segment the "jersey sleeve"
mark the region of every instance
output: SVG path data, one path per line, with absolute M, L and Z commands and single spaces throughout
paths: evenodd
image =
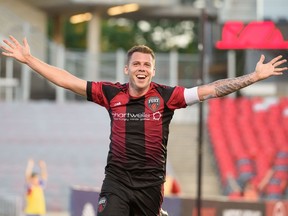
M 188 105 L 189 106 L 199 102 L 198 89 L 198 87 L 188 88 L 178 86 L 176 87 L 175 87 L 167 104 L 170 109 L 175 109 L 184 108 Z
M 167 103 L 168 108 L 173 110 L 177 109 L 184 108 L 187 106 L 184 96 L 184 92 L 185 88 L 183 87 L 177 86 L 173 88 L 171 88 L 172 92 Z
M 88 81 L 87 84 L 86 90 L 87 96 L 87 100 L 98 104 L 107 108 L 109 107 L 109 105 L 104 93 L 103 92 L 103 82 L 94 82 Z

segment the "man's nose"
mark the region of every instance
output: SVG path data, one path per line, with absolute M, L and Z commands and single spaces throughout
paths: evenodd
M 139 69 L 139 71 L 144 72 L 145 72 L 145 70 L 144 66 L 140 66 Z

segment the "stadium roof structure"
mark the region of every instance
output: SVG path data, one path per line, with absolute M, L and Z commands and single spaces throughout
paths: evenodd
M 221 49 L 288 49 L 288 41 L 285 41 L 281 32 L 275 25 L 273 21 L 253 21 L 246 25 L 240 21 L 231 21 L 225 23 L 223 27 L 222 34 L 222 40 L 216 43 L 216 48 Z
M 202 8 L 205 7 L 205 12 L 208 17 L 215 18 L 217 17 L 217 9 L 210 1 L 204 0 L 159 0 L 158 1 L 152 0 L 135 0 L 132 4 L 138 4 L 140 9 L 136 12 L 122 14 L 119 16 L 128 18 L 139 19 L 159 18 L 180 19 L 192 19 L 199 18 L 201 15 Z M 51 0 L 47 1 L 43 0 L 22 0 L 40 9 L 50 15 L 65 15 L 73 15 L 86 12 L 95 12 L 101 14 L 102 17 L 110 17 L 107 13 L 108 9 L 114 6 L 119 5 L 131 4 L 133 2 L 126 0 Z

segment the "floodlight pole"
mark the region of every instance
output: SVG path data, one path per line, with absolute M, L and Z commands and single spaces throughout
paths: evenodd
M 201 216 L 202 200 L 202 167 L 203 145 L 203 121 L 204 109 L 203 104 L 201 101 L 199 104 L 199 110 L 198 131 L 198 140 L 197 159 L 198 163 L 197 170 L 197 198 L 196 202 L 197 212 L 197 216 Z M 201 11 L 200 22 L 199 42 L 200 58 L 200 72 L 198 81 L 198 85 L 202 85 L 204 83 L 205 53 L 205 31 L 206 13 L 204 7 Z

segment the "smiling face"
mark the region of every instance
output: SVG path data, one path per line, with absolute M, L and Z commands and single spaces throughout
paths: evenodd
M 138 51 L 134 52 L 133 52 L 128 60 L 127 64 L 125 67 L 125 72 L 129 77 L 129 91 L 130 95 L 134 97 L 138 97 L 142 96 L 149 90 L 150 84 L 152 80 L 152 77 L 155 76 L 155 62 L 154 55 L 149 53 L 145 53 Z

